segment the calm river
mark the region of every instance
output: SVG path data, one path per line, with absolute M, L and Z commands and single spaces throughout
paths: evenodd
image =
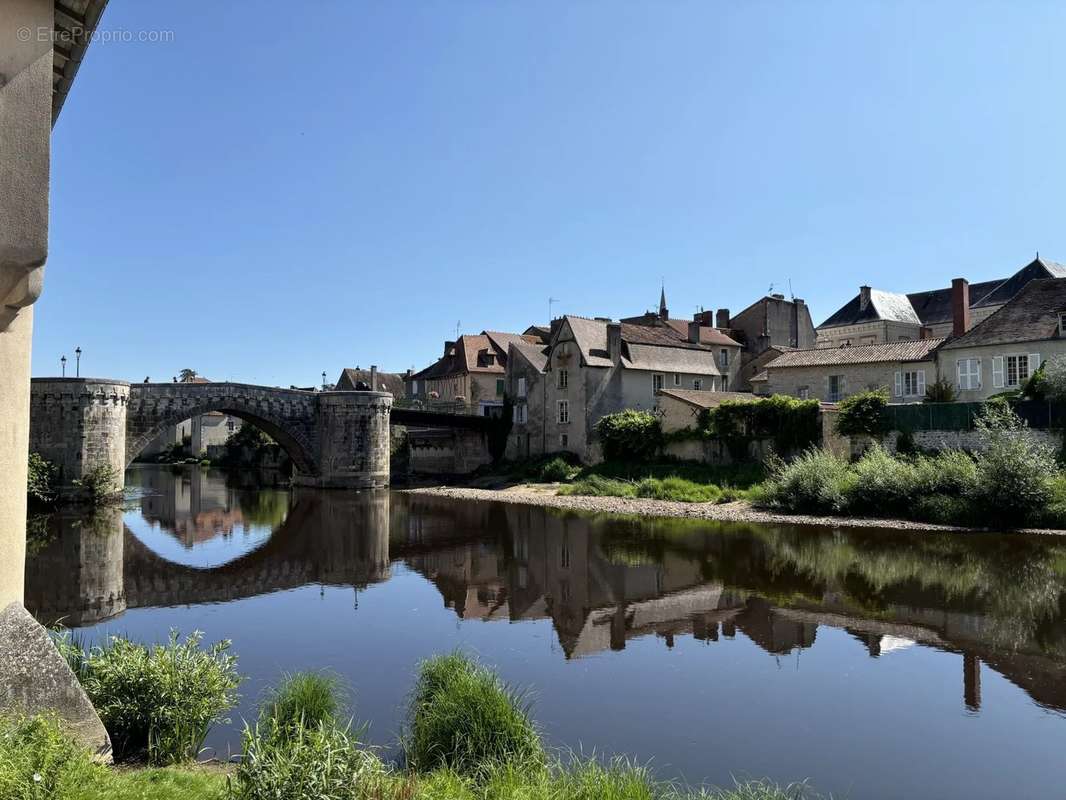
M 119 632 L 141 641 L 165 639 L 170 629 L 232 639 L 246 682 L 231 725 L 215 729 L 208 742 L 221 756 L 238 747 L 241 719 L 252 717 L 263 689 L 288 671 L 329 668 L 350 683 L 356 717 L 370 724 L 370 740 L 389 747 L 401 728 L 404 703 L 419 660 L 458 648 L 477 654 L 509 682 L 533 689 L 534 713 L 549 742 L 559 747 L 649 759 L 662 777 L 727 786 L 736 777 L 768 776 L 783 783 L 807 778 L 821 792 L 852 798 L 1028 798 L 1062 796 L 1066 775 L 1066 540 L 1052 537 L 938 534 L 595 517 L 506 504 L 461 502 L 384 492 L 354 493 L 232 489 L 214 472 L 147 467 L 131 470 L 127 483 L 142 493 L 133 505 L 86 520 L 56 517 L 32 530 L 26 604 L 46 624 L 62 619 L 91 642 Z

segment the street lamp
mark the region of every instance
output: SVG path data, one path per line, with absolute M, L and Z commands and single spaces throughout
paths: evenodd
M 77 347 L 75 351 L 76 357 L 76 377 L 80 377 L 80 356 L 82 352 L 81 348 Z
M 67 360 L 66 356 L 64 355 L 60 358 L 61 363 L 62 377 L 65 377 L 65 367 Z

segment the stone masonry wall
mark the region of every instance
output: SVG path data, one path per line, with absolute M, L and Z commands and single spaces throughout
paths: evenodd
M 31 381 L 31 424 L 30 451 L 38 453 L 58 467 L 58 486 L 61 496 L 71 498 L 81 491 L 73 484 L 97 467 L 110 466 L 120 477 L 126 465 L 126 434 L 127 410 L 130 388 L 128 383 L 120 381 L 72 378 L 42 378 Z
M 297 479 L 301 484 L 333 488 L 363 488 L 388 486 L 390 466 L 390 425 L 392 394 L 380 392 L 326 392 L 317 394 L 316 439 L 319 467 L 318 477 L 302 476 Z

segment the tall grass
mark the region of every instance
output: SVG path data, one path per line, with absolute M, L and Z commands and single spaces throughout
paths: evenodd
M 275 718 L 246 729 L 243 736 L 244 755 L 230 783 L 230 800 L 283 800 L 309 798 L 317 800 L 350 800 L 391 797 L 392 782 L 389 770 L 374 753 L 360 747 L 356 737 L 347 730 L 328 723 L 308 726 L 298 721 L 290 727 L 281 728 Z
M 347 704 L 347 694 L 343 684 L 338 676 L 324 672 L 300 672 L 285 675 L 278 686 L 268 690 L 260 709 L 260 724 L 275 723 L 280 730 L 291 730 L 299 727 L 316 728 L 322 725 L 334 725 Z
M 88 752 L 76 746 L 61 731 L 57 722 L 51 719 L 38 717 L 33 719 L 11 720 L 0 719 L 0 797 L 4 800 L 48 800 L 70 796 L 93 777 L 94 771 L 98 769 L 91 761 Z
M 538 769 L 544 764 L 545 756 L 536 728 L 530 718 L 528 706 L 522 694 L 506 686 L 495 673 L 459 652 L 433 658 L 422 663 L 411 698 L 404 747 L 408 765 L 419 772 L 448 767 L 460 774 L 477 774 L 492 764 L 512 764 L 527 770 Z
M 240 678 L 236 671 L 236 657 L 229 654 L 229 641 L 219 642 L 206 649 L 201 649 L 202 634 L 196 632 L 182 641 L 173 631 L 167 643 L 145 646 L 114 636 L 103 647 L 95 647 L 79 658 L 67 653 L 68 662 L 76 657 L 80 680 L 110 735 L 116 759 L 144 756 L 153 765 L 177 763 L 195 758 L 211 726 L 223 720 L 224 713 L 235 705 Z

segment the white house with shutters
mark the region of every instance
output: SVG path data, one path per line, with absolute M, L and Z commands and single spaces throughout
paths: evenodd
M 999 393 L 1022 388 L 1034 372 L 1049 358 L 1059 355 L 1066 356 L 1066 279 L 1032 280 L 1012 299 L 996 312 L 961 335 L 947 340 L 937 351 L 937 364 L 940 375 L 954 380 L 958 401 L 978 401 Z

